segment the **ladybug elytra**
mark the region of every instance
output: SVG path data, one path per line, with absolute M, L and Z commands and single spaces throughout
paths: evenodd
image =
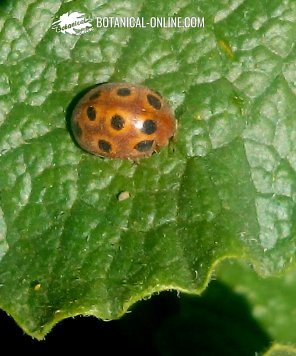
M 91 153 L 102 157 L 126 159 L 136 159 L 149 156 L 154 152 L 167 145 L 174 134 L 176 129 L 176 120 L 166 100 L 158 93 L 146 87 L 142 86 L 124 83 L 108 83 L 97 86 L 85 94 L 75 107 L 71 120 L 72 131 L 76 141 L 83 149 Z

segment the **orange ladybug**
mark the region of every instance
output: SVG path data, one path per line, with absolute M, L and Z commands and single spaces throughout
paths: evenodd
M 176 120 L 169 106 L 164 98 L 158 93 L 146 87 L 132 84 L 122 83 L 107 83 L 90 90 L 78 103 L 75 108 L 71 120 L 71 124 L 74 137 L 80 147 L 89 152 L 102 157 L 126 159 L 136 159 L 149 156 L 154 152 L 167 145 L 174 134 L 176 129 Z

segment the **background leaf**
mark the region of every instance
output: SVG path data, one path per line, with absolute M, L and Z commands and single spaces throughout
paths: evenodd
M 291 270 L 281 277 L 276 276 L 263 279 L 244 265 L 232 262 L 230 263 L 225 263 L 217 268 L 217 275 L 219 282 L 226 286 L 243 298 L 245 299 L 250 308 L 250 313 L 262 328 L 274 340 L 283 344 L 296 343 L 295 326 L 295 316 L 296 312 L 295 299 L 296 290 L 295 289 L 295 269 Z
M 171 288 L 197 294 L 205 288 L 215 265 L 223 259 L 233 257 L 249 261 L 260 274 L 265 276 L 280 272 L 294 265 L 295 255 L 295 96 L 295 53 L 294 42 L 296 7 L 294 2 L 274 0 L 265 5 L 251 0 L 240 2 L 175 1 L 161 2 L 78 1 L 73 2 L 27 0 L 20 2 L 6 2 L 1 5 L 0 22 L 1 62 L 0 77 L 0 209 L 0 304 L 28 334 L 41 339 L 56 322 L 68 316 L 90 314 L 105 319 L 118 318 L 136 301 L 155 292 Z M 68 129 L 71 111 L 81 93 L 95 84 L 108 81 L 127 81 L 146 84 L 167 96 L 176 112 L 179 127 L 174 144 L 140 163 L 101 159 L 83 152 L 74 143 Z M 80 11 L 93 16 L 144 16 L 204 16 L 206 28 L 161 28 L 131 29 L 103 28 L 78 36 L 57 33 L 51 28 L 52 22 L 68 11 Z M 121 202 L 116 198 L 121 191 L 129 191 L 131 198 Z

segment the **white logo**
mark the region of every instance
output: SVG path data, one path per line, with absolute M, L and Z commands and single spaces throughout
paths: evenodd
M 93 27 L 91 23 L 91 19 L 86 18 L 85 14 L 84 13 L 76 12 L 67 12 L 65 13 L 58 18 L 60 19 L 52 23 L 52 29 L 56 30 L 56 32 L 60 32 L 64 34 L 80 35 L 84 33 L 89 32 L 93 30 Z

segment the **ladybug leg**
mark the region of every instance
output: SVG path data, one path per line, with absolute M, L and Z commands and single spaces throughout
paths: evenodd
M 161 150 L 161 146 L 160 148 L 157 144 L 154 149 L 154 152 L 157 153 Z
M 170 140 L 168 147 L 169 151 L 174 154 L 176 150 L 176 142 L 175 137 L 172 137 Z
M 133 164 L 131 165 L 135 166 L 138 166 L 140 164 L 140 160 L 137 158 L 131 160 Z

